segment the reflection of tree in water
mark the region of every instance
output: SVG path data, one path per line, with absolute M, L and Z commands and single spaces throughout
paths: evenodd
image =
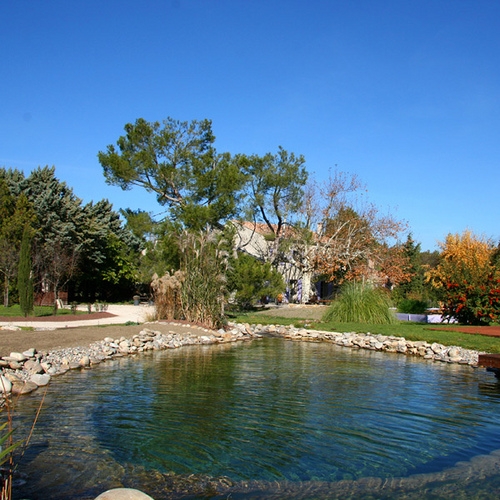
M 287 403 L 291 400 L 302 399 L 307 390 L 307 379 L 298 384 L 298 377 L 283 368 L 283 363 L 289 363 L 287 349 L 277 349 L 266 343 L 260 343 L 248 351 L 245 345 L 229 348 L 188 349 L 182 356 L 164 357 L 161 376 L 155 380 L 157 396 L 152 407 L 153 419 L 162 430 L 162 438 L 167 448 L 165 455 L 171 453 L 200 458 L 197 472 L 206 472 L 208 467 L 215 467 L 214 473 L 245 476 L 245 471 L 250 464 L 254 468 L 259 456 L 271 467 L 271 463 L 280 466 L 294 462 L 297 457 L 290 453 L 290 444 L 302 438 L 293 429 L 302 419 L 301 407 Z M 268 383 L 261 384 L 264 377 Z

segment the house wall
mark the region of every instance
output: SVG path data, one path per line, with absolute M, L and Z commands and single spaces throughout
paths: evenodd
M 291 262 L 285 262 L 278 265 L 277 269 L 283 277 L 287 286 L 287 299 L 291 302 L 296 302 L 307 303 L 311 295 L 316 294 L 312 283 L 312 274 L 305 272 Z M 234 246 L 236 250 L 245 252 L 259 259 L 266 261 L 270 261 L 272 250 L 272 242 L 266 239 L 264 235 L 253 229 L 252 225 L 247 225 L 235 222 L 236 231 Z

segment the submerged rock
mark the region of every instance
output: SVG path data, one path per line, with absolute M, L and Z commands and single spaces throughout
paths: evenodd
M 99 495 L 95 500 L 155 500 L 147 494 L 135 489 L 125 488 L 118 488 L 109 490 Z

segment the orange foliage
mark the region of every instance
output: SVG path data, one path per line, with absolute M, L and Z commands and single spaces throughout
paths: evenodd
M 445 316 L 456 318 L 460 323 L 477 324 L 487 324 L 500 319 L 500 271 L 494 263 L 495 248 L 491 241 L 475 236 L 471 231 L 465 231 L 462 235 L 454 234 L 449 234 L 446 238 L 445 242 L 440 244 L 442 249 L 440 262 L 435 269 L 427 273 L 426 278 L 437 288 L 441 289 L 443 294 L 443 308 Z

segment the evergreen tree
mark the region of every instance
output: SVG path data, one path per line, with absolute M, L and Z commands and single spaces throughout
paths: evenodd
M 79 270 L 72 281 L 76 288 L 75 290 L 81 298 L 87 301 L 100 300 L 129 297 L 133 294 L 135 282 L 137 281 L 137 270 L 140 252 L 143 248 L 141 240 L 128 228 L 123 226 L 118 213 L 112 210 L 112 205 L 106 200 L 101 200 L 95 204 L 91 202 L 83 207 L 84 221 L 81 231 L 82 243 L 79 258 Z
M 406 270 L 411 276 L 410 280 L 399 285 L 398 291 L 401 297 L 401 298 L 421 300 L 423 298 L 424 280 L 424 270 L 421 264 L 421 244 L 414 241 L 412 235 L 409 234 L 406 241 L 403 246 L 403 251 L 408 260 L 408 264 Z
M 34 296 L 31 261 L 31 231 L 29 226 L 25 226 L 23 233 L 19 258 L 18 273 L 18 286 L 21 312 L 26 316 L 33 314 L 34 304 Z
M 244 307 L 250 307 L 256 300 L 269 297 L 271 300 L 277 297 L 281 293 L 285 293 L 285 286 L 282 275 L 272 267 L 270 263 L 261 261 L 256 258 L 244 253 L 239 253 L 236 259 L 232 258 L 228 276 L 228 290 L 234 293 L 234 298 L 237 303 Z
M 16 275 L 23 230 L 26 224 L 31 225 L 34 220 L 34 212 L 24 193 L 16 194 L 11 191 L 8 179 L 9 172 L 2 169 L 0 171 L 0 272 L 3 276 L 3 305 L 8 308 L 10 301 L 10 290 Z
M 117 146 L 109 145 L 106 152 L 98 152 L 98 158 L 103 168 L 106 181 L 112 185 L 117 185 L 124 189 L 129 189 L 133 186 L 141 186 L 149 192 L 155 193 L 159 204 L 168 207 L 171 219 L 180 222 L 187 228 L 201 231 L 205 226 L 220 227 L 222 223 L 235 215 L 239 208 L 238 203 L 245 177 L 228 153 L 218 154 L 213 145 L 215 138 L 212 132 L 212 125 L 210 120 L 183 122 L 168 118 L 162 122 L 148 122 L 140 117 L 134 124 L 125 124 L 125 134 L 118 139 Z
M 296 156 L 293 152 L 289 153 L 280 146 L 276 154 L 268 153 L 263 156 L 253 155 L 238 155 L 236 159 L 239 166 L 246 178 L 246 218 L 258 224 L 262 224 L 269 233 L 269 250 L 268 255 L 259 256 L 271 262 L 275 267 L 281 262 L 286 262 L 288 250 L 287 245 L 283 248 L 285 236 L 290 237 L 290 226 L 294 226 L 296 221 L 294 219 L 302 203 L 306 181 L 308 176 L 305 166 L 305 159 L 302 155 Z
M 72 189 L 55 177 L 55 167 L 36 168 L 25 181 L 23 185 L 23 190 L 34 207 L 36 212 L 37 218 L 35 226 L 36 232 L 33 244 L 34 268 L 37 288 L 43 291 L 50 291 L 54 293 L 54 308 L 57 313 L 57 300 L 59 296 L 59 292 L 68 282 L 77 270 L 79 258 L 83 242 L 83 236 L 84 214 L 80 199 L 75 196 Z

